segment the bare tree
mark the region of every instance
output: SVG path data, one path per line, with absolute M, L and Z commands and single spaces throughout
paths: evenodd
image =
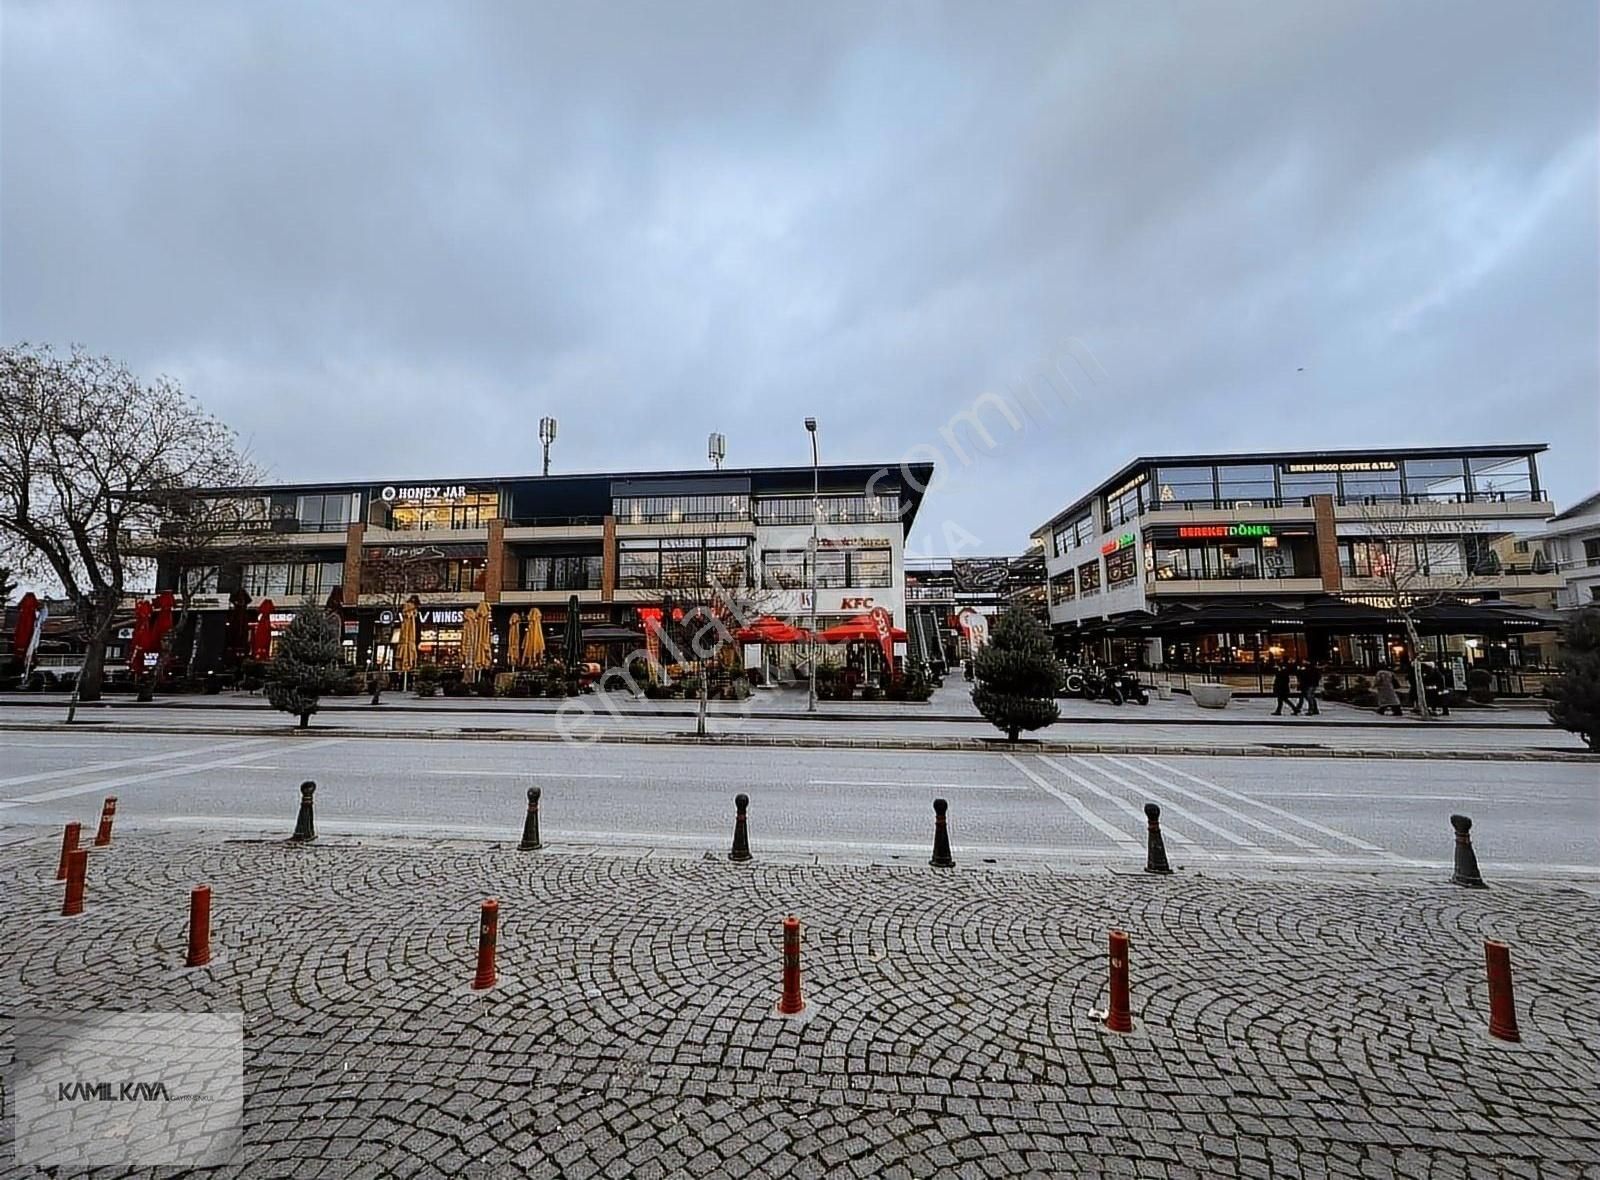
M 777 596 L 754 585 L 754 571 L 748 566 L 737 576 L 710 568 L 710 551 L 706 551 L 698 580 L 679 578 L 671 592 L 671 610 L 683 609 L 683 619 L 676 623 L 663 617 L 661 635 L 664 660 L 669 654 L 675 663 L 694 663 L 698 666 L 699 694 L 697 734 L 705 737 L 712 666 L 738 650 L 736 633 L 767 612 Z
M 144 382 L 119 363 L 75 349 L 66 358 L 27 344 L 0 348 L 0 537 L 26 556 L 28 571 L 55 579 L 76 610 L 87 649 L 77 688 L 81 700 L 96 700 L 101 694 L 105 642 L 129 587 L 150 569 L 153 559 L 136 551 L 135 538 L 157 536 L 164 506 L 183 491 L 234 483 L 244 466 L 235 435 L 165 376 Z
M 1471 590 L 1481 576 L 1494 572 L 1487 563 L 1497 560 L 1487 547 L 1483 556 L 1464 551 L 1459 522 L 1414 517 L 1398 518 L 1393 509 L 1377 504 L 1363 507 L 1361 515 L 1368 539 L 1366 557 L 1370 575 L 1382 587 L 1383 606 L 1401 618 L 1414 659 L 1411 673 L 1415 712 L 1425 719 L 1430 716 L 1421 669 L 1423 655 L 1418 612 Z

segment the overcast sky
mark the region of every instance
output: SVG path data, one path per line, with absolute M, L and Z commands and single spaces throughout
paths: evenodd
M 803 416 L 818 417 L 825 460 L 936 459 L 953 477 L 930 496 L 912 542 L 926 551 L 1014 552 L 1043 520 L 1138 453 L 1549 440 L 1541 472 L 1563 505 L 1597 488 L 1597 16 L 1592 0 L 1519 3 L 986 4 L 255 4 L 4 0 L 0 45 L 0 337 L 106 351 L 146 373 L 169 372 L 243 435 L 275 479 L 392 478 L 536 472 L 540 415 L 559 417 L 556 471 L 702 467 L 708 431 L 724 432 L 732 465 L 809 462 Z M 1011 393 L 1054 365 L 1073 385 L 1017 432 L 993 412 L 994 448 L 968 443 L 964 463 L 940 429 L 987 391 Z

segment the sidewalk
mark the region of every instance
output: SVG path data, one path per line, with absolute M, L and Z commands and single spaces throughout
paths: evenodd
M 816 867 L 709 859 L 642 859 L 589 850 L 519 854 L 504 846 L 229 843 L 186 837 L 121 838 L 91 859 L 85 916 L 57 920 L 56 833 L 40 833 L 0 854 L 5 989 L 19 1012 L 86 1009 L 245 1011 L 246 1135 L 228 1175 L 835 1176 L 1575 1174 L 1600 1167 L 1592 1085 L 1600 1065 L 1600 950 L 1572 933 L 1600 925 L 1600 901 L 1575 890 L 1506 885 L 1478 893 L 1409 879 L 1291 874 L 1263 878 Z M 1521 1044 L 1487 1038 L 1483 938 L 1511 943 Z M 1090 1012 L 1106 1005 L 1106 933 L 1117 925 L 1130 932 L 1134 1033 L 1112 1034 Z M 802 918 L 805 1019 L 778 1018 L 779 919 L 790 911 Z M 199 881 L 213 886 L 214 965 L 182 972 L 187 893 Z M 500 898 L 499 985 L 470 994 L 479 899 Z

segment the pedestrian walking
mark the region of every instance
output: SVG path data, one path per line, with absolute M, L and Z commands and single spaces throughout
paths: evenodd
M 1442 716 L 1450 716 L 1449 699 L 1454 689 L 1454 682 L 1453 673 L 1449 664 L 1439 666 L 1439 689 L 1437 698 Z
M 1422 672 L 1422 680 L 1428 704 L 1428 710 L 1431 715 L 1449 715 L 1448 703 L 1443 670 L 1436 664 L 1431 662 L 1423 665 Z
M 1310 660 L 1300 666 L 1297 675 L 1300 697 L 1299 706 L 1309 715 L 1317 715 L 1319 710 L 1316 698 L 1316 692 L 1320 684 L 1321 672 L 1314 660 Z
M 1280 664 L 1275 673 L 1273 681 L 1273 690 L 1277 705 L 1273 715 L 1281 717 L 1285 704 L 1289 706 L 1295 715 L 1300 715 L 1300 705 L 1291 699 L 1291 680 L 1290 671 L 1287 665 Z
M 1385 665 L 1376 672 L 1374 686 L 1378 701 L 1377 711 L 1381 717 L 1392 709 L 1396 718 L 1403 714 L 1392 671 Z

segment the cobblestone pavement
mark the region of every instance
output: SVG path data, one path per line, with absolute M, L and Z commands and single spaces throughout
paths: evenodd
M 32 831 L 0 853 L 7 1010 L 244 1010 L 246 1024 L 247 1150 L 226 1173 L 268 1176 L 972 1176 L 1114 1174 L 1148 1176 L 1599 1175 L 1600 901 L 1576 889 L 1500 885 L 1482 893 L 1369 875 L 1175 876 L 796 865 L 653 857 L 574 847 L 531 854 L 488 845 L 237 842 L 174 836 L 124 837 L 91 857 L 86 915 L 59 921 L 55 834 Z M 1483 938 L 1512 943 L 1522 1044 L 1487 1038 Z M 1106 931 L 1120 925 L 1132 934 L 1134 1033 L 1107 1033 L 1088 1013 L 1105 1004 Z M 781 915 L 803 918 L 807 1020 L 776 1016 Z M 183 973 L 187 891 L 199 882 L 214 887 L 214 965 Z M 480 996 L 469 992 L 479 902 L 500 899 L 499 986 Z M 5 1175 L 26 1175 L 5 1151 Z

